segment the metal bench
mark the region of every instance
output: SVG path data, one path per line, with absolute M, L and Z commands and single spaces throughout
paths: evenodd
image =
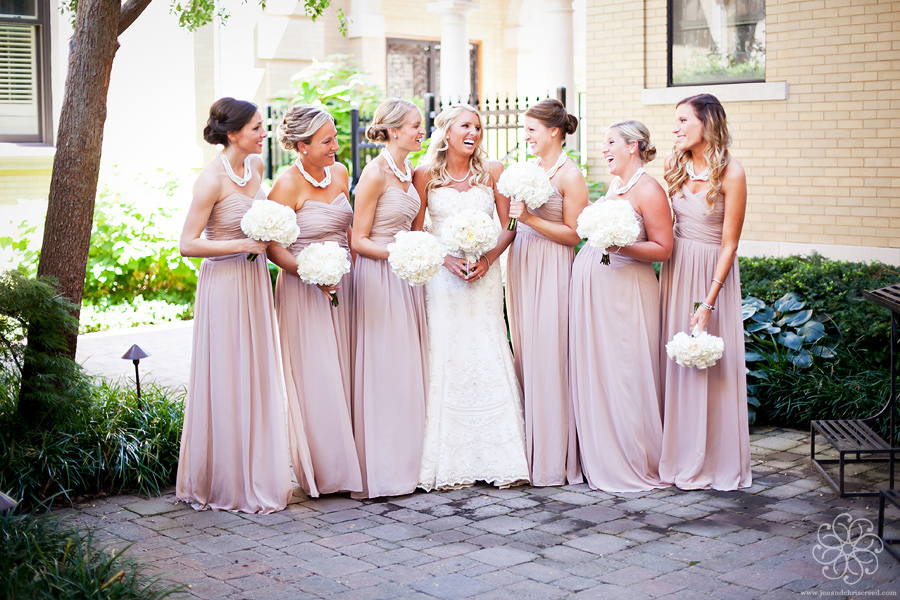
M 811 422 L 810 455 L 812 464 L 823 476 L 827 482 L 841 497 L 854 496 L 879 496 L 879 491 L 846 491 L 845 468 L 847 464 L 872 463 L 889 463 L 889 490 L 895 490 L 895 469 L 900 453 L 900 447 L 892 446 L 892 441 L 896 439 L 895 433 L 896 397 L 896 368 L 898 348 L 898 321 L 900 317 L 900 284 L 873 291 L 863 291 L 864 298 L 891 310 L 890 370 L 891 376 L 890 394 L 886 404 L 877 414 L 865 419 L 843 420 L 815 420 Z M 817 434 L 838 452 L 838 458 L 817 457 L 816 444 Z M 884 418 L 888 420 L 888 441 L 884 439 L 869 426 Z M 826 470 L 825 465 L 838 465 L 839 474 L 837 482 Z
M 888 501 L 900 510 L 900 491 L 896 490 L 881 490 L 879 496 L 879 507 L 878 536 L 883 541 L 885 549 L 900 562 L 900 538 L 884 538 L 885 512 L 885 508 Z

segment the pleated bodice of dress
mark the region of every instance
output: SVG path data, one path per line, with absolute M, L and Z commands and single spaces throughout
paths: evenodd
M 327 203 L 309 200 L 305 201 L 300 210 L 296 211 L 298 225 L 300 233 L 296 241 L 289 247 L 289 251 L 295 256 L 311 244 L 332 241 L 336 242 L 345 249 L 349 249 L 347 232 L 353 218 L 353 211 L 345 193 L 341 192 L 331 203 Z
M 385 245 L 393 242 L 397 232 L 410 230 L 412 222 L 420 210 L 421 202 L 415 190 L 411 184 L 406 192 L 397 187 L 389 186 L 378 200 L 370 232 L 369 239 L 378 244 Z
M 240 225 L 242 217 L 250 208 L 254 200 L 265 200 L 266 196 L 261 186 L 253 198 L 240 193 L 233 193 L 215 204 L 212 209 L 206 226 L 204 230 L 204 236 L 210 240 L 226 240 L 243 239 L 247 237 L 243 232 Z
M 681 188 L 681 193 L 675 196 L 672 205 L 676 219 L 674 230 L 675 237 L 700 243 L 721 245 L 725 205 L 723 193 L 718 194 L 713 210 L 709 211 L 706 201 L 706 188 L 694 195 L 685 185 Z
M 535 209 L 528 209 L 530 213 L 546 221 L 561 223 L 563 222 L 563 198 L 558 189 L 553 186 L 551 195 L 545 204 Z M 542 233 L 523 223 L 519 222 L 516 229 L 517 235 L 531 235 L 547 239 Z

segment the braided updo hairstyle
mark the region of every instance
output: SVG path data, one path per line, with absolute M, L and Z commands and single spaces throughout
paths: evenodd
M 552 98 L 547 98 L 526 109 L 525 116 L 534 118 L 541 122 L 546 128 L 557 128 L 566 135 L 572 134 L 576 131 L 578 123 L 578 118 L 571 114 L 567 113 L 565 106 L 559 100 Z
M 220 144 L 226 147 L 229 145 L 228 133 L 240 131 L 253 117 L 258 112 L 258 107 L 253 103 L 224 96 L 212 104 L 207 124 L 204 128 L 203 133 L 204 140 L 213 145 Z
M 655 146 L 650 140 L 650 136 L 648 128 L 641 122 L 634 120 L 628 120 L 611 124 L 608 129 L 613 129 L 617 131 L 624 141 L 628 144 L 634 142 L 638 143 L 639 158 L 643 164 L 649 163 L 656 157 L 657 151 Z
M 366 138 L 375 143 L 387 143 L 389 138 L 388 129 L 392 128 L 396 129 L 401 127 L 406 116 L 410 111 L 414 109 L 418 111 L 418 107 L 413 103 L 407 100 L 398 98 L 390 98 L 383 101 L 376 109 L 371 122 L 365 131 Z
M 288 151 L 298 151 L 299 144 L 310 144 L 314 136 L 323 125 L 328 122 L 334 122 L 333 116 L 321 107 L 309 105 L 297 105 L 287 111 L 277 129 L 277 137 L 282 146 Z

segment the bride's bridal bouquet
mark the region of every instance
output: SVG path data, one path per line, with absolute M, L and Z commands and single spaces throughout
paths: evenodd
M 672 340 L 665 345 L 668 358 L 675 360 L 678 365 L 685 367 L 694 367 L 698 369 L 705 369 L 714 365 L 722 356 L 724 352 L 724 343 L 722 338 L 711 335 L 695 327 L 690 336 L 683 332 L 676 333 Z
M 245 235 L 254 240 L 265 242 L 273 241 L 286 248 L 295 242 L 300 232 L 296 219 L 296 212 L 289 207 L 270 200 L 254 200 L 250 208 L 241 219 L 240 226 Z M 257 255 L 252 253 L 247 256 L 248 260 L 253 261 Z
M 351 265 L 348 252 L 336 242 L 331 241 L 313 243 L 299 253 L 296 259 L 298 274 L 304 283 L 316 285 L 331 286 L 337 285 L 345 274 L 350 272 Z M 336 294 L 333 290 L 330 294 L 332 306 L 338 306 L 338 299 Z
M 389 256 L 388 261 L 393 272 L 399 277 L 414 286 L 424 285 L 438 272 L 443 264 L 444 252 L 437 238 L 429 233 L 422 231 L 401 231 L 396 234 L 394 242 L 387 245 Z
M 617 246 L 622 247 L 632 245 L 637 239 L 640 233 L 640 227 L 635 213 L 630 203 L 623 199 L 607 199 L 595 203 L 585 208 L 577 220 L 576 233 L 593 246 L 604 250 L 601 262 L 605 265 L 609 265 L 609 255 L 605 249 L 611 246 Z
M 505 169 L 497 181 L 497 190 L 509 198 L 513 198 L 524 203 L 530 210 L 534 210 L 544 205 L 552 193 L 552 186 L 546 172 L 539 165 L 529 162 L 515 162 Z M 512 231 L 516 229 L 517 222 L 515 218 L 510 218 L 506 229 Z
M 473 209 L 461 212 L 448 218 L 444 225 L 441 240 L 449 250 L 463 253 L 468 261 L 473 262 L 495 247 L 499 238 L 499 233 L 491 217 L 481 211 Z

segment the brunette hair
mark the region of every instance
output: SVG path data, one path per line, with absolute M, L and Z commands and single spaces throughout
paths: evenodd
M 545 126 L 549 128 L 555 127 L 565 134 L 572 134 L 576 131 L 578 123 L 578 118 L 571 114 L 567 113 L 566 108 L 559 100 L 552 98 L 547 98 L 526 109 L 525 116 L 534 118 L 538 120 Z
M 388 133 L 388 129 L 401 127 L 406 116 L 412 109 L 418 111 L 418 107 L 413 103 L 407 100 L 398 98 L 390 98 L 383 101 L 376 109 L 371 122 L 365 131 L 366 138 L 375 143 L 387 143 L 389 139 Z
M 228 97 L 223 97 L 213 103 L 211 107 L 207 124 L 204 128 L 203 133 L 204 140 L 213 145 L 220 144 L 226 147 L 229 145 L 228 133 L 240 131 L 253 117 L 258 112 L 258 107 L 253 103 Z

